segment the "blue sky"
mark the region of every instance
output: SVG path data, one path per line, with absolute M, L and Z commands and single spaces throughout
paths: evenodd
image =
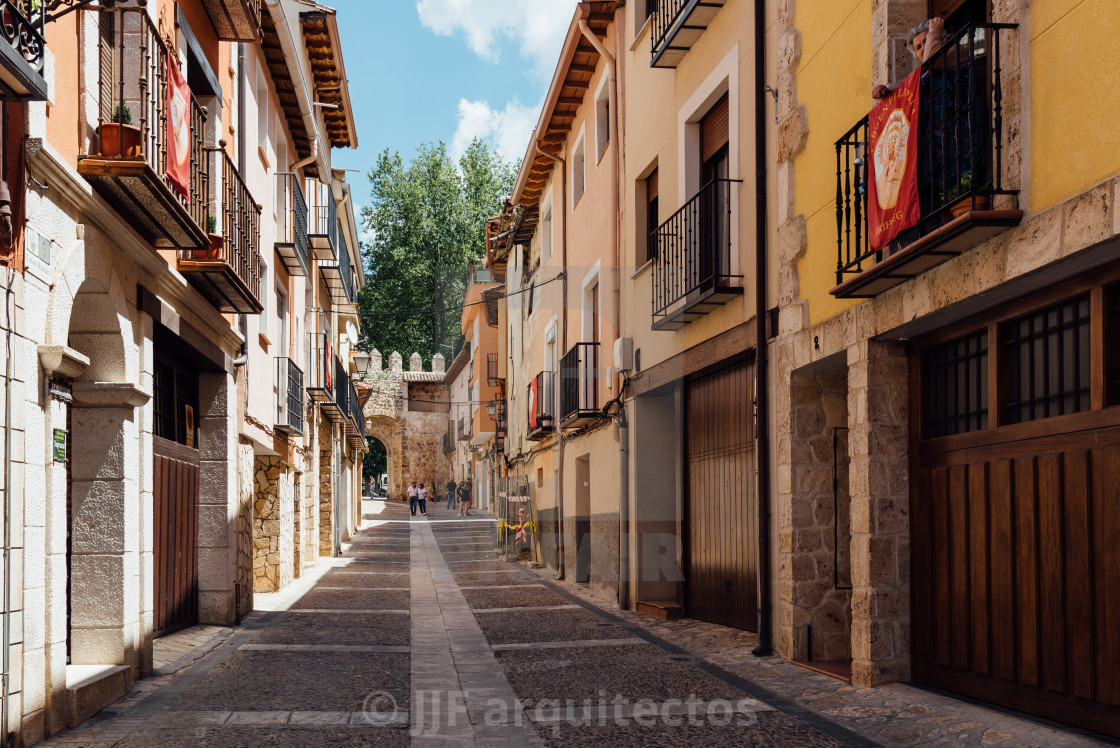
M 358 204 L 368 199 L 368 183 L 364 176 L 382 149 L 398 150 L 408 160 L 421 142 L 445 140 L 456 155 L 477 134 L 508 158 L 522 157 L 549 82 L 577 0 L 325 0 L 337 10 L 360 148 L 333 151 L 334 168 L 358 169 L 363 173 L 349 175 Z

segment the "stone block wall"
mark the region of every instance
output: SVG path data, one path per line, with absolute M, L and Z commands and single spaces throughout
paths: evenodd
M 783 551 L 779 567 L 779 652 L 792 659 L 845 660 L 851 657 L 850 507 L 848 480 L 847 383 L 844 361 L 836 360 L 830 367 L 792 373 L 789 392 L 791 436 L 788 449 L 792 492 L 781 502 L 779 514 L 779 540 Z
M 332 432 L 328 424 L 321 424 L 319 434 L 319 494 L 318 498 L 319 532 L 318 540 L 320 556 L 331 557 L 335 548 L 333 539 L 335 522 L 333 509 L 334 463 L 334 456 L 332 448 Z
M 294 576 L 293 569 L 294 510 L 292 493 L 293 477 L 286 464 L 277 457 L 257 456 L 254 467 L 254 517 L 253 521 L 254 577 L 253 589 L 257 592 L 266 592 L 278 590 L 291 582 Z
M 242 616 L 253 609 L 254 569 L 253 515 L 255 494 L 254 485 L 254 454 L 252 445 L 246 441 L 242 441 L 237 448 L 238 478 L 238 505 L 236 537 L 237 551 L 236 572 L 240 593 L 238 604 L 238 610 Z
M 293 537 L 292 560 L 292 572 L 293 578 L 300 578 L 302 569 L 302 551 L 304 543 L 303 535 L 305 523 L 303 515 L 304 511 L 303 502 L 302 473 L 292 473 L 292 495 Z

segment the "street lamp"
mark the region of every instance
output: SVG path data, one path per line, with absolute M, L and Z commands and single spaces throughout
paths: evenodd
M 368 370 L 370 363 L 370 355 L 366 352 L 360 349 L 355 353 L 353 355 L 353 360 L 355 364 L 357 372 L 359 376 L 365 376 Z
M 497 405 L 496 401 L 491 401 L 487 404 L 486 408 L 488 415 L 493 419 L 497 412 Z

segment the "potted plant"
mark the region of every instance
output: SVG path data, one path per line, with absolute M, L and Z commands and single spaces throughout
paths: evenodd
M 973 189 L 971 170 L 963 170 L 959 182 L 941 194 L 942 204 L 949 203 L 949 210 L 953 218 L 975 210 L 987 210 L 990 205 L 990 195 L 984 194 L 969 194 Z M 992 189 L 992 181 L 989 179 L 976 186 L 977 190 L 984 191 Z
M 123 103 L 119 103 L 114 110 L 111 121 L 100 125 L 99 130 L 99 136 L 102 156 L 108 158 L 138 158 L 141 154 L 142 135 L 140 128 L 133 126 L 130 108 Z
M 224 243 L 222 235 L 216 233 L 216 217 L 212 215 L 207 217 L 208 246 L 202 248 L 198 248 L 193 251 L 193 257 L 197 260 L 220 260 Z

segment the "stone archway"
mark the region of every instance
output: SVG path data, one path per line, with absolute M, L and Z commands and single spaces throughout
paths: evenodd
M 432 488 L 430 495 L 439 495 L 451 471 L 450 461 L 443 450 L 443 439 L 448 430 L 449 412 L 439 410 L 411 408 L 409 402 L 409 385 L 443 385 L 445 380 L 444 358 L 438 354 L 432 358 L 432 371 L 424 371 L 418 354 L 411 355 L 409 371 L 403 371 L 401 354 L 395 352 L 389 356 L 389 369 L 382 369 L 382 355 L 375 350 L 371 354 L 370 371 L 357 384 L 372 391 L 364 406 L 367 436 L 377 438 L 385 445 L 387 453 L 388 495 L 391 500 L 407 500 L 407 487 L 414 479 Z

